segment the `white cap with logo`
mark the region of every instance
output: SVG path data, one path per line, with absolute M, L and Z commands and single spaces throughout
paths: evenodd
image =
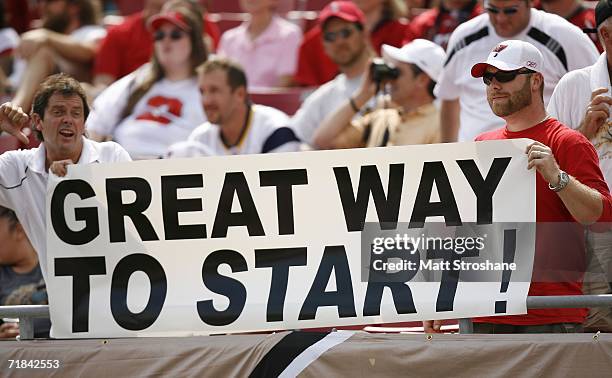
M 476 78 L 482 77 L 488 66 L 492 66 L 503 71 L 512 71 L 524 68 L 541 73 L 543 62 L 543 57 L 539 50 L 533 45 L 527 42 L 519 40 L 508 40 L 498 44 L 492 51 L 485 62 L 478 63 L 471 68 L 471 75 Z
M 429 76 L 433 81 L 437 81 L 442 71 L 446 55 L 443 48 L 436 44 L 430 41 L 422 39 L 416 39 L 399 48 L 384 44 L 382 46 L 382 54 L 384 59 L 390 59 L 406 63 L 414 64 Z

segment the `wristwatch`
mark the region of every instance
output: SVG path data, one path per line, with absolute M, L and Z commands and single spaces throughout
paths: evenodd
M 558 192 L 565 188 L 569 182 L 570 181 L 570 177 L 569 176 L 565 171 L 561 170 L 560 171 L 558 177 L 559 177 L 559 181 L 557 185 L 555 186 L 554 186 L 549 183 L 548 185 L 550 190 L 555 191 L 553 192 Z

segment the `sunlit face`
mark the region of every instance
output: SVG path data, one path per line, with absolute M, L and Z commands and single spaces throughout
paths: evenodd
M 153 34 L 155 42 L 154 47 L 156 56 L 161 66 L 165 69 L 169 67 L 179 67 L 185 65 L 191 65 L 190 60 L 192 49 L 191 41 L 188 33 L 168 22 L 166 22 L 159 27 Z
M 485 4 L 485 8 L 489 16 L 490 21 L 496 32 L 500 37 L 509 38 L 514 37 L 527 27 L 530 18 L 531 4 L 529 0 L 488 0 Z
M 54 93 L 49 100 L 42 120 L 38 115 L 34 115 L 33 119 L 37 129 L 43 134 L 45 149 L 46 147 L 48 155 L 53 156 L 53 160 L 57 160 L 68 159 L 80 156 L 82 150 L 85 118 L 83 102 L 79 96 L 75 94 L 66 96 L 60 93 Z
M 395 61 L 391 61 L 389 62 L 396 66 L 400 73 L 398 78 L 390 82 L 391 93 L 391 97 L 394 102 L 401 105 L 409 102 L 410 98 L 414 96 L 415 91 L 418 87 L 419 84 L 417 79 L 417 75 L 414 74 L 411 64 Z
M 517 112 L 532 104 L 531 75 L 517 75 L 514 80 L 506 83 L 501 83 L 495 78 L 492 80 L 490 85 L 486 86 L 487 100 L 494 114 L 500 117 L 508 116 Z M 497 68 L 489 66 L 485 72 L 495 73 L 499 71 Z
M 337 18 L 332 18 L 324 24 L 323 35 L 323 43 L 325 52 L 333 62 L 342 67 L 350 66 L 356 62 L 362 55 L 366 48 L 366 41 L 364 37 L 364 32 L 358 29 L 354 23 Z
M 202 104 L 208 120 L 213 124 L 222 125 L 228 120 L 240 104 L 244 103 L 244 97 L 240 95 L 240 88 L 232 90 L 228 82 L 227 73 L 220 69 L 216 69 L 199 75 L 198 80 L 199 86 L 202 96 Z

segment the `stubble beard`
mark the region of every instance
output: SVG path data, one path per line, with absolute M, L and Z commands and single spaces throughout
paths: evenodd
M 504 102 L 498 102 L 494 103 L 491 99 L 488 99 L 489 104 L 494 114 L 500 117 L 508 116 L 517 112 L 532 104 L 532 95 L 530 87 L 531 81 L 529 77 L 525 82 L 521 89 L 511 94 L 509 98 Z

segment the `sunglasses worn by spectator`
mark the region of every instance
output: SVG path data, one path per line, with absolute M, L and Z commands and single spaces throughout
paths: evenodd
M 346 27 L 334 32 L 330 31 L 324 33 L 323 35 L 323 39 L 327 42 L 334 42 L 339 36 L 345 39 L 349 38 L 352 35 L 353 31 L 351 28 Z
M 174 29 L 167 34 L 163 31 L 159 30 L 154 33 L 154 41 L 160 41 L 164 39 L 167 35 L 169 36 L 171 40 L 178 40 L 182 38 L 184 33 L 180 30 L 178 29 Z
M 498 8 L 493 6 L 489 6 L 485 8 L 487 12 L 496 15 L 500 13 L 502 13 L 507 16 L 509 16 L 517 13 L 518 11 L 518 7 L 514 7 Z
M 494 73 L 489 72 L 485 72 L 482 77 L 484 82 L 488 87 L 491 83 L 494 77 L 499 83 L 505 83 L 513 81 L 518 75 L 525 74 L 535 73 L 535 71 L 529 70 L 515 70 L 513 71 L 498 71 Z

